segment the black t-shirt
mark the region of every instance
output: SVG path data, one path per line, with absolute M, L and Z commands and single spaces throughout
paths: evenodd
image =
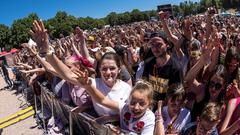
M 131 78 L 131 76 L 127 69 L 124 67 L 125 68 L 121 68 L 121 70 L 119 74 L 121 80 L 125 82 L 129 81 Z
M 156 67 L 156 59 L 155 57 L 148 61 L 146 61 L 144 70 L 143 74 L 143 78 L 148 80 L 153 86 L 154 91 L 160 94 L 166 94 L 167 89 L 169 85 L 176 83 L 181 83 L 183 79 L 183 75 L 181 67 L 179 63 L 172 57 L 170 57 L 169 61 L 162 67 Z

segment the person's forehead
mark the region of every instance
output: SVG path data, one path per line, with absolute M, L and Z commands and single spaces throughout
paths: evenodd
M 201 119 L 201 123 L 206 129 L 210 129 L 214 127 L 217 122 L 212 122 L 208 120 L 204 119 Z
M 216 75 L 214 75 L 211 79 L 211 81 L 214 81 L 218 83 L 222 83 L 224 81 L 223 78 L 219 77 Z
M 102 66 L 107 66 L 110 65 L 108 66 L 112 65 L 110 66 L 116 65 L 116 61 L 111 59 L 103 59 L 101 65 Z
M 153 43 L 161 43 L 165 41 L 161 38 L 159 37 L 155 37 L 151 39 L 150 42 Z

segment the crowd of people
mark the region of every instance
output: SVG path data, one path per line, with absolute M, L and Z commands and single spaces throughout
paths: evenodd
M 69 105 L 76 106 L 80 109 L 85 106 L 92 106 L 98 116 L 118 116 L 120 121 L 119 128 L 136 134 L 149 135 L 179 134 L 182 135 L 203 135 L 207 134 L 216 135 L 220 134 L 223 135 L 240 134 L 240 69 L 239 65 L 240 59 L 240 17 L 224 17 L 214 13 L 215 8 L 209 8 L 205 14 L 171 19 L 167 13 L 163 12 L 159 12 L 159 21 L 139 22 L 118 26 L 106 27 L 102 29 L 84 30 L 76 26 L 75 33 L 68 36 L 62 36 L 58 39 L 51 39 L 42 21 L 38 20 L 34 20 L 32 29 L 30 32 L 37 45 L 24 43 L 20 46 L 24 47 L 15 55 L 15 66 L 20 72 L 29 74 L 31 78 L 28 83 L 35 88 L 35 82 L 43 78 L 47 79 L 54 93 L 64 102 Z M 113 129 L 116 133 L 120 133 L 120 129 Z

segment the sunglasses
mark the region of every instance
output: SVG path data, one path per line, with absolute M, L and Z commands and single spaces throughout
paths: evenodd
M 196 57 L 197 57 L 202 53 L 199 51 L 190 51 L 190 56 L 195 58 Z
M 220 90 L 222 88 L 222 84 L 218 83 L 213 82 L 215 81 L 210 81 L 209 86 L 209 88 L 215 88 L 216 90 Z

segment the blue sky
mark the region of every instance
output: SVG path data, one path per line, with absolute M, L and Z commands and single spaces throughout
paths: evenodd
M 54 17 L 57 11 L 64 11 L 76 17 L 84 17 L 88 16 L 92 17 L 97 18 L 105 17 L 108 13 L 113 12 L 113 11 L 118 13 L 127 11 L 131 11 L 133 9 L 138 9 L 142 11 L 156 9 L 156 6 L 162 4 L 169 4 L 167 3 L 178 4 L 184 0 L 1 0 L 0 9 L 1 9 L 0 16 L 0 24 L 4 24 L 10 27 L 14 20 L 22 18 L 27 16 L 31 13 L 37 13 L 39 17 L 44 20 Z M 195 1 L 199 2 L 199 0 L 190 0 L 195 2 Z

